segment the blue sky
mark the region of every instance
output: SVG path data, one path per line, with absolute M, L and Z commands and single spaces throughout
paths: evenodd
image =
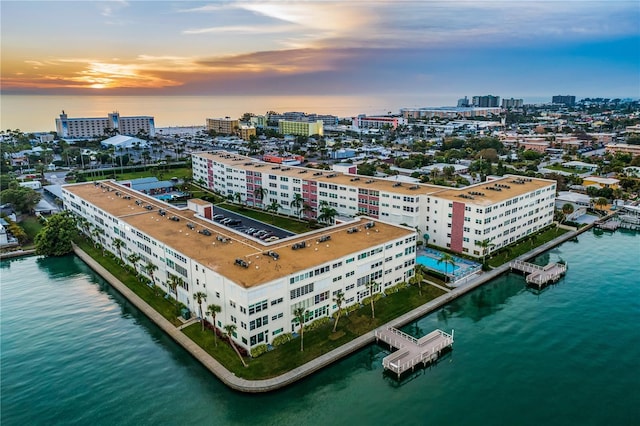
M 403 93 L 448 94 L 493 94 L 518 97 L 546 96 L 571 93 L 580 96 L 640 97 L 640 7 L 638 1 L 574 1 L 569 0 L 507 1 L 223 1 L 201 2 L 171 1 L 1 1 L 2 93 L 83 94 L 160 94 L 290 95 Z

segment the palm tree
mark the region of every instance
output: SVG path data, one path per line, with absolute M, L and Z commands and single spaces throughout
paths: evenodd
M 455 261 L 451 255 L 447 253 L 443 253 L 441 257 L 437 260 L 438 264 L 443 263 L 445 264 L 445 281 L 448 277 L 448 272 L 447 265 L 452 264 L 450 265 L 455 266 Z
M 597 208 L 598 206 L 600 210 L 603 210 L 603 206 L 604 208 L 608 203 L 607 199 L 603 197 L 599 197 L 601 198 L 596 199 L 594 203 Z
M 375 318 L 374 301 L 375 303 L 374 292 L 379 285 L 378 283 L 372 280 L 367 283 L 366 282 L 366 287 L 369 291 L 371 308 L 372 312 L 372 319 L 374 319 Z
M 155 282 L 154 271 L 158 270 L 158 266 L 153 263 L 154 262 L 148 261 L 144 267 L 144 269 L 146 272 L 150 277 L 153 284 L 155 286 Z
M 482 260 L 483 265 L 484 265 L 489 248 L 494 246 L 496 245 L 490 241 L 492 240 L 488 239 L 487 239 L 480 241 L 476 241 L 475 244 L 482 249 L 482 256 L 483 262 Z M 450 259 L 453 260 L 453 258 Z
M 239 351 L 235 345 L 233 338 L 234 332 L 235 334 L 236 325 L 232 324 L 228 324 L 224 326 L 224 329 L 229 340 L 229 342 L 232 347 L 239 357 L 242 363 L 245 367 L 248 367 Z
M 299 219 L 304 205 L 304 200 L 301 194 L 299 193 L 294 193 L 294 198 L 291 202 L 291 206 L 296 209 L 297 215 Z
M 254 196 L 255 198 L 260 200 L 260 204 L 263 204 L 263 201 L 267 193 L 267 191 L 265 188 L 261 187 L 256 187 L 254 190 Z
M 240 192 L 236 192 L 234 195 L 234 198 L 237 203 L 241 205 L 243 204 L 242 195 Z
M 119 238 L 115 238 L 112 242 L 113 246 L 115 247 L 118 252 L 118 255 L 121 263 L 125 263 L 124 262 L 122 255 L 122 247 L 126 245 L 124 241 L 123 240 Z
M 173 274 L 169 274 L 168 277 L 167 285 L 171 291 L 175 294 L 175 299 L 177 302 L 177 287 L 182 284 L 182 279 L 179 277 Z
M 424 279 L 423 270 L 423 266 L 421 265 L 416 265 L 414 274 L 409 280 L 409 284 L 413 285 L 417 285 L 419 288 L 419 294 L 422 295 L 421 290 L 421 286 L 422 282 Z
M 320 213 L 318 216 L 318 221 L 328 223 L 328 224 L 332 223 L 334 219 L 338 212 L 325 201 L 320 202 Z
M 338 309 L 337 312 L 336 320 L 334 324 L 333 330 L 334 334 L 336 331 L 338 322 L 342 312 L 342 303 L 343 303 L 345 299 L 344 294 L 341 290 L 338 290 L 335 295 L 336 296 L 332 299 L 336 304 Z
M 136 273 L 136 275 L 138 274 L 137 267 L 137 263 L 141 260 L 141 256 L 135 253 L 133 253 L 127 256 L 127 260 L 131 263 Z
M 304 324 L 307 311 L 305 308 L 301 307 L 294 309 L 293 314 L 298 321 L 300 325 L 301 349 L 302 352 L 303 350 L 303 342 Z
M 202 305 L 203 301 L 206 301 L 207 297 L 206 293 L 202 292 L 195 292 L 193 296 L 194 300 L 195 300 L 199 307 L 200 318 L 201 326 L 201 330 L 204 331 L 204 317 L 202 309 Z
M 302 215 L 306 215 L 310 212 L 314 210 L 313 209 L 308 203 L 303 203 L 302 208 Z
M 271 204 L 268 205 L 266 209 L 267 211 L 271 211 L 272 213 L 272 223 L 275 219 L 275 215 L 278 211 L 281 206 L 280 205 L 277 201 L 278 200 L 272 200 Z
M 215 346 L 217 346 L 217 342 L 216 323 L 216 315 L 221 312 L 221 306 L 220 306 L 216 304 L 211 304 L 207 306 L 207 310 L 206 314 L 212 316 L 213 325 L 214 329 L 214 342 Z
M 570 203 L 566 203 L 562 206 L 561 210 L 564 215 L 565 213 L 565 216 L 571 215 L 574 211 L 574 206 Z

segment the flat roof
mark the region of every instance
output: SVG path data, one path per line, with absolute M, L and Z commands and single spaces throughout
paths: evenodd
M 416 196 L 422 195 L 435 196 L 456 201 L 473 201 L 474 204 L 487 205 L 512 198 L 520 194 L 546 187 L 556 182 L 551 180 L 536 178 L 531 178 L 514 175 L 506 175 L 501 178 L 461 188 L 454 188 L 428 184 L 395 182 L 391 180 L 366 176 L 345 174 L 338 171 L 331 171 L 301 167 L 277 165 L 260 161 L 249 157 L 224 151 L 218 151 L 214 153 L 206 152 L 197 153 L 200 156 L 248 171 L 258 171 L 264 174 L 273 170 L 274 174 L 288 176 L 294 178 L 314 180 L 320 182 L 332 184 L 356 186 L 360 188 Z M 503 185 L 500 191 L 487 190 L 486 187 L 496 187 L 496 183 Z M 483 196 L 469 194 L 470 191 L 483 193 Z M 459 196 L 462 194 L 472 197 L 466 199 Z
M 451 188 L 441 192 L 437 193 L 438 197 L 445 198 L 452 201 L 469 202 L 472 204 L 488 206 L 499 202 L 514 198 L 522 194 L 547 187 L 556 181 L 534 178 L 530 178 L 514 175 L 506 175 L 501 178 L 480 183 L 463 188 Z
M 267 175 L 272 171 L 276 174 L 293 178 L 303 179 L 332 184 L 356 186 L 365 189 L 370 189 L 380 191 L 418 195 L 422 195 L 442 190 L 441 186 L 425 184 L 410 184 L 391 181 L 387 179 L 358 175 L 345 174 L 338 171 L 315 169 L 305 167 L 285 165 L 278 165 L 258 160 L 238 154 L 233 154 L 222 150 L 215 153 L 205 152 L 198 153 L 198 155 L 216 161 L 249 171 L 257 171 Z
M 124 222 L 197 262 L 247 288 L 289 276 L 299 271 L 309 269 L 346 256 L 358 253 L 391 240 L 413 236 L 416 231 L 406 227 L 384 223 L 368 217 L 359 217 L 350 222 L 310 232 L 271 243 L 266 243 L 230 229 L 196 215 L 194 211 L 187 209 L 180 209 L 111 181 L 102 181 L 97 185 L 93 182 L 65 185 L 64 189 L 118 218 Z M 307 248 L 292 250 L 292 244 L 306 241 Z M 247 269 L 234 263 L 237 258 L 249 263 Z M 267 255 L 266 251 L 275 251 L 279 256 L 278 261 Z M 331 236 L 330 240 L 321 243 L 317 240 L 323 236 Z M 212 235 L 208 236 L 198 233 L 202 229 L 208 229 Z M 368 230 L 363 226 L 371 221 L 376 225 Z M 348 233 L 347 229 L 358 227 L 359 232 Z M 166 210 L 166 215 L 162 216 L 158 213 L 159 209 Z M 170 220 L 175 215 L 180 221 Z M 195 225 L 191 230 L 186 224 Z M 148 210 L 145 206 L 151 206 L 153 210 Z

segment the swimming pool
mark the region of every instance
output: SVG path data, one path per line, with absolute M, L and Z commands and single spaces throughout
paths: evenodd
M 448 274 L 454 273 L 461 268 L 456 264 L 452 269 L 451 264 L 443 262 L 438 262 L 438 259 L 433 258 L 428 256 L 420 255 L 416 257 L 416 262 L 430 269 L 435 270 L 444 274 L 445 272 Z M 456 261 L 455 257 L 453 261 Z
M 435 249 L 427 247 L 418 252 L 416 259 L 417 263 L 427 268 L 446 275 L 455 281 L 470 275 L 481 271 L 481 264 L 467 259 L 452 255 L 454 265 L 447 263 L 438 261 L 445 253 Z

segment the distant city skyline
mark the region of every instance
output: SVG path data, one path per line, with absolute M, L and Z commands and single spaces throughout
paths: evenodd
M 67 1 L 1 1 L 2 90 L 3 94 L 91 95 L 330 95 L 423 94 L 426 100 L 452 94 L 449 106 L 461 97 L 495 95 L 504 98 L 536 98 L 566 95 L 581 97 L 640 97 L 640 11 L 637 1 L 539 1 L 424 2 L 400 1 L 307 2 L 261 1 L 190 2 L 148 1 L 71 2 Z

